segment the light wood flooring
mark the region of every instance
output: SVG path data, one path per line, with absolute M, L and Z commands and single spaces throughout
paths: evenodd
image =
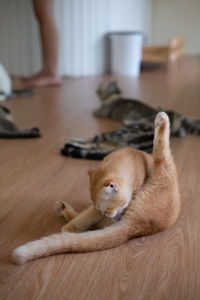
M 98 119 L 92 116 L 92 112 L 99 104 L 95 90 L 104 77 L 99 76 L 77 79 L 65 79 L 62 88 L 49 88 L 36 90 L 34 96 L 5 101 L 5 105 L 10 108 L 17 122 L 22 127 L 39 125 L 43 138 L 20 140 L 0 139 L 0 299 L 16 300 L 37 299 L 59 300 L 130 299 L 138 300 L 143 299 L 196 300 L 200 299 L 200 137 L 189 135 L 184 139 L 173 138 L 171 144 L 178 170 L 183 204 L 181 216 L 177 224 L 169 230 L 151 236 L 134 239 L 114 249 L 92 253 L 76 254 L 66 254 L 49 257 L 18 266 L 11 264 L 10 255 L 15 247 L 27 242 L 59 231 L 63 223 L 54 214 L 52 206 L 56 200 L 67 200 L 78 210 L 82 210 L 90 203 L 88 187 L 89 186 L 87 170 L 96 166 L 99 162 L 68 158 L 60 155 L 60 150 L 69 137 L 89 137 L 101 132 L 119 127 L 119 123 L 109 120 Z M 125 96 L 138 98 L 151 105 L 176 110 L 191 118 L 200 118 L 200 58 L 190 58 L 177 70 L 167 72 L 165 68 L 152 71 L 143 71 L 138 79 L 128 78 L 117 78 Z

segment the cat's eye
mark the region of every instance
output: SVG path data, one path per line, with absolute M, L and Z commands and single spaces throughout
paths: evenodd
M 117 191 L 118 189 L 117 183 L 116 185 L 115 183 L 110 181 L 109 183 L 109 181 L 105 183 L 104 186 L 108 192 L 112 192 L 110 191 L 114 192 L 112 191 Z

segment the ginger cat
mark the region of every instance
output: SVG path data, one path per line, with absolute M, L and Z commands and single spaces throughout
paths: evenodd
M 82 252 L 93 251 L 111 248 L 119 245 L 131 238 L 155 233 L 168 228 L 174 224 L 179 216 L 181 204 L 176 170 L 170 150 L 169 141 L 169 132 L 170 132 L 168 116 L 163 112 L 157 114 L 155 122 L 155 131 L 154 140 L 153 159 L 147 154 L 141 151 L 137 151 L 130 148 L 124 148 L 113 153 L 106 157 L 95 171 L 89 171 L 90 181 L 90 191 L 93 204 L 90 208 L 79 214 L 73 210 L 73 208 L 66 203 L 56 203 L 56 211 L 68 221 L 72 220 L 62 228 L 63 233 L 56 234 L 36 241 L 30 242 L 15 249 L 12 256 L 14 262 L 18 264 L 22 264 L 30 260 L 59 253 L 70 252 Z M 93 224 L 98 224 L 99 227 L 107 226 L 101 229 L 79 233 L 78 232 L 88 230 Z M 151 169 L 151 175 L 147 177 Z M 120 214 L 121 220 L 117 219 Z

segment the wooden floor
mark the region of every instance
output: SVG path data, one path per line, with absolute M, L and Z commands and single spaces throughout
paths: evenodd
M 104 77 L 100 76 L 80 79 L 65 79 L 62 87 L 36 90 L 34 96 L 6 101 L 5 105 L 10 108 L 18 124 L 23 127 L 38 125 L 42 132 L 42 138 L 29 140 L 0 140 L 0 247 L 1 251 L 0 270 L 0 299 L 18 300 L 45 299 L 51 300 L 108 299 L 154 299 L 175 299 L 196 300 L 200 298 L 200 137 L 188 136 L 184 139 L 172 138 L 172 147 L 179 175 L 183 206 L 182 213 L 178 223 L 170 230 L 147 237 L 134 239 L 114 249 L 94 253 L 57 255 L 18 266 L 11 264 L 10 255 L 15 247 L 37 238 L 58 232 L 63 224 L 54 214 L 52 206 L 56 200 L 66 200 L 80 211 L 90 203 L 89 199 L 87 170 L 98 165 L 99 162 L 74 159 L 61 156 L 59 150 L 70 137 L 89 137 L 100 132 L 118 127 L 120 123 L 94 118 L 91 112 L 99 105 L 95 90 Z M 151 105 L 174 109 L 192 118 L 200 118 L 200 58 L 188 59 L 177 71 L 167 73 L 165 69 L 150 71 L 143 71 L 139 79 L 125 78 L 118 79 L 125 96 L 131 96 L 142 100 Z

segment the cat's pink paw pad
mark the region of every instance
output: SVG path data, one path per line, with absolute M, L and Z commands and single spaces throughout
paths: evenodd
M 169 124 L 169 120 L 168 115 L 164 112 L 159 112 L 156 117 L 155 122 L 155 127 L 158 127 L 163 126 Z
M 65 203 L 61 201 L 56 201 L 54 204 L 54 210 L 57 216 L 61 216 L 62 217 L 63 216 L 63 212 L 65 208 Z

